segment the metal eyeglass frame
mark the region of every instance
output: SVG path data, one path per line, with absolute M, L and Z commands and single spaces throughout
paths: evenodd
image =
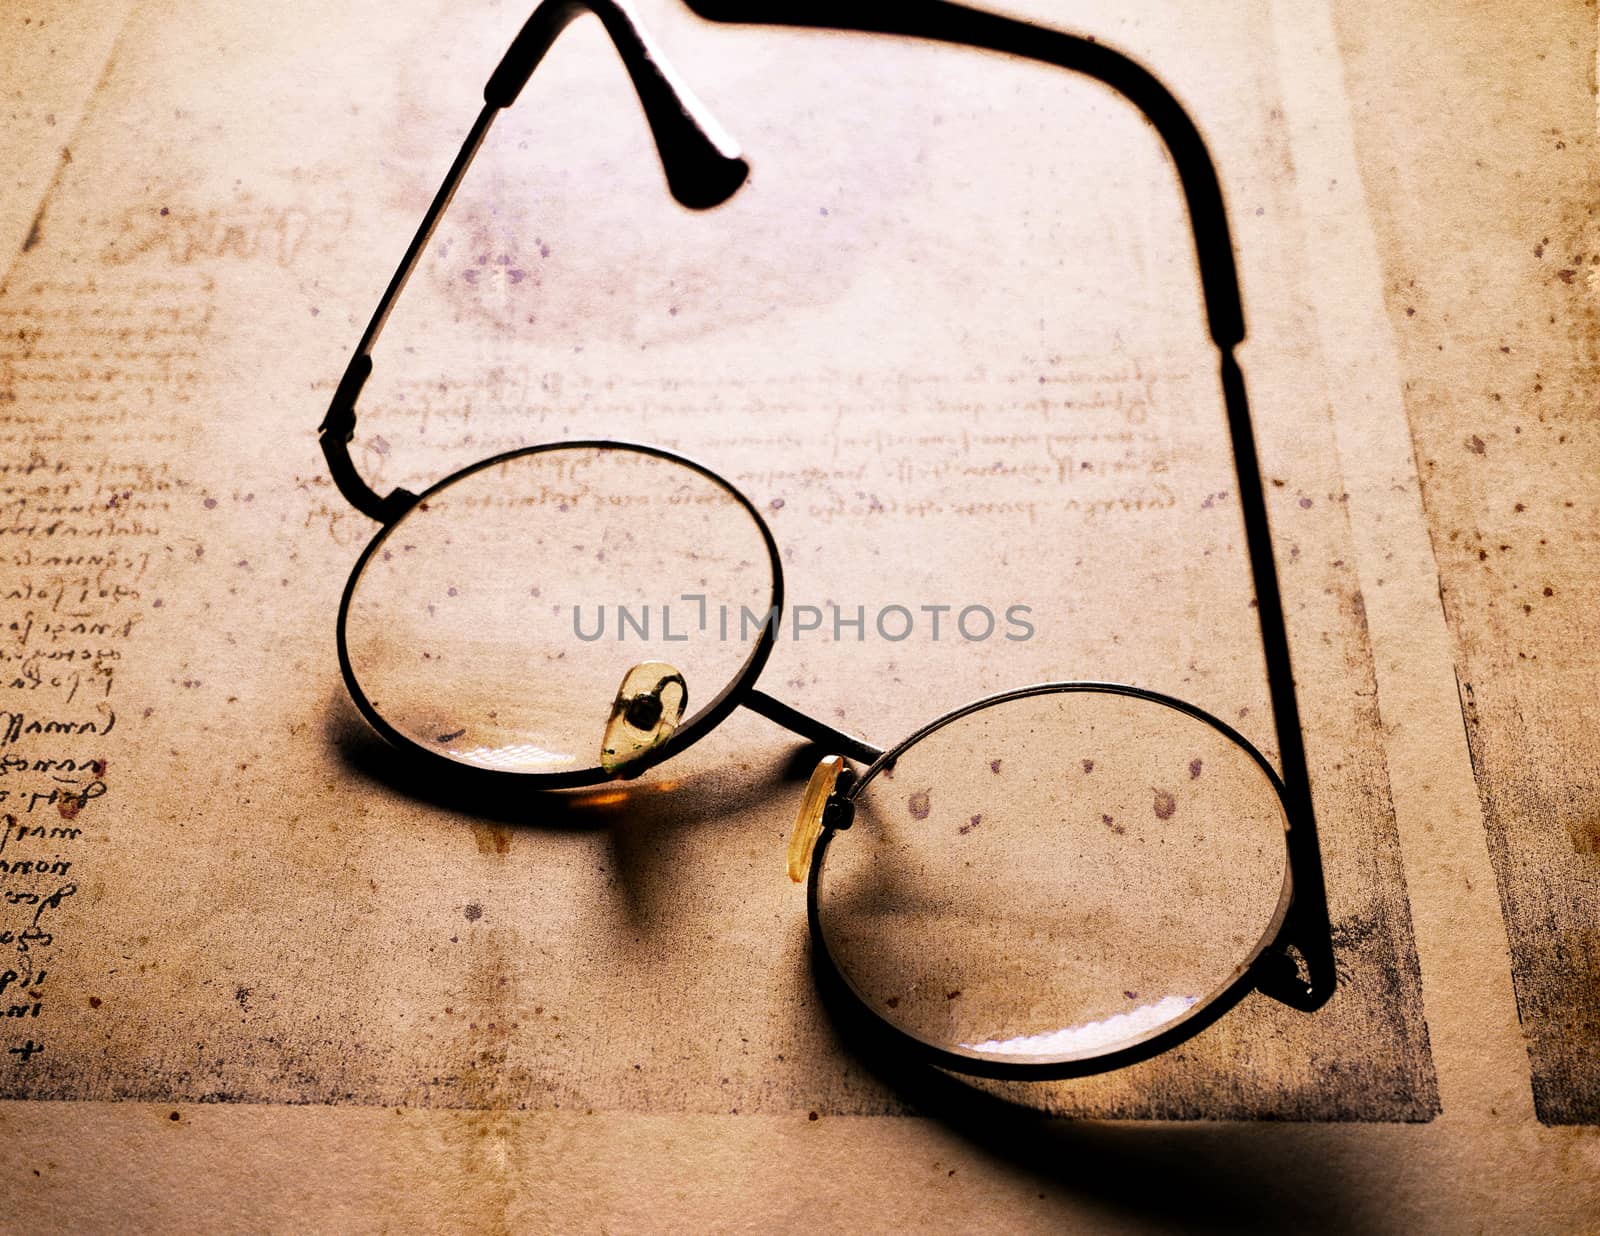
M 1261 476 L 1241 370 L 1233 353 L 1246 335 L 1231 238 L 1217 175 L 1200 134 L 1176 98 L 1142 65 L 1095 41 L 950 3 L 801 3 L 758 0 L 686 0 L 692 11 L 711 20 L 895 35 L 998 52 L 1083 73 L 1117 90 L 1149 119 L 1175 163 L 1191 221 L 1209 333 L 1216 346 L 1283 774 L 1244 738 L 1216 717 L 1173 697 L 1114 683 L 1045 683 L 989 697 L 942 716 L 886 752 L 806 715 L 756 689 L 756 680 L 772 649 L 774 624 L 765 624 L 739 676 L 712 703 L 628 769 L 631 775 L 688 747 L 741 705 L 824 747 L 869 766 L 860 778 L 833 795 L 809 868 L 808 908 L 817 974 L 836 1009 L 886 1046 L 946 1068 L 998 1077 L 1060 1077 L 1107 1071 L 1165 1051 L 1200 1031 L 1254 989 L 1304 1012 L 1321 1007 L 1335 990 L 1336 977 L 1315 818 Z M 1241 964 L 1233 980 L 1187 1017 L 1134 1044 L 1085 1061 L 1049 1063 L 979 1061 L 939 1049 L 879 1019 L 851 989 L 827 952 L 818 917 L 818 875 L 831 835 L 849 824 L 854 794 L 909 747 L 953 720 L 1000 701 L 1049 691 L 1102 691 L 1144 699 L 1199 719 L 1243 748 L 1268 776 L 1284 807 L 1288 865 L 1277 929 Z M 600 440 L 546 444 L 503 454 L 456 471 L 419 495 L 398 488 L 381 497 L 361 477 L 350 455 L 358 397 L 372 370 L 372 348 L 499 110 L 510 107 L 561 31 L 584 11 L 598 16 L 624 62 L 648 120 L 670 190 L 680 203 L 697 211 L 721 204 L 743 184 L 749 169 L 735 145 L 660 55 L 620 0 L 544 0 L 522 28 L 484 88 L 485 103 L 389 283 L 335 391 L 318 436 L 333 482 L 350 504 L 382 525 L 352 570 L 339 610 L 339 659 L 346 686 L 368 723 L 399 749 L 460 773 L 462 767 L 400 734 L 368 701 L 354 675 L 345 642 L 345 623 L 355 582 L 392 527 L 418 503 L 469 474 L 523 455 L 565 447 L 609 447 L 640 452 L 687 466 L 720 486 L 741 503 L 760 529 L 771 562 L 773 613 L 781 610 L 784 585 L 776 541 L 752 502 L 711 469 L 658 447 Z M 557 774 L 472 769 L 471 775 L 543 790 L 589 785 L 609 779 L 600 768 Z

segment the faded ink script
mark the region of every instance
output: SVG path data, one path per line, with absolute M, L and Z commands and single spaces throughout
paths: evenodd
M 0 295 L 0 529 L 0 846 L 0 1093 L 26 1092 L 25 1074 L 55 1047 L 55 1032 L 94 996 L 72 989 L 56 960 L 70 952 L 80 904 L 107 835 L 118 761 L 136 721 L 118 684 L 153 601 L 146 593 L 153 558 L 170 554 L 168 513 L 178 482 L 165 464 L 148 462 L 150 445 L 174 438 L 147 416 L 156 391 L 171 399 L 193 375 L 206 320 L 171 296 L 193 294 L 193 281 L 147 280 L 107 298 L 92 280 L 34 283 Z

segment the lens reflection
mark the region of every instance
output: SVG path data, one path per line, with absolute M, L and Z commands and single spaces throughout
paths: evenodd
M 856 794 L 853 826 L 832 835 L 818 876 L 817 909 L 824 944 L 842 976 L 870 1011 L 926 1044 L 969 1058 L 1039 1065 L 1085 1060 L 1135 1045 L 1186 1019 L 1226 988 L 1278 929 L 1287 896 L 1287 852 L 1282 804 L 1269 777 L 1245 748 L 1210 724 L 1158 700 L 1103 689 L 1058 689 L 995 700 L 938 728 L 902 752 L 891 768 L 866 779 Z
M 340 635 L 358 697 L 400 737 L 463 764 L 503 771 L 602 776 L 600 752 L 619 682 L 640 662 L 666 662 L 684 677 L 688 698 L 685 728 L 741 676 L 758 645 L 762 620 L 774 603 L 775 580 L 764 531 L 751 511 L 723 484 L 684 462 L 635 448 L 585 445 L 543 448 L 511 456 L 459 477 L 432 493 L 388 529 L 369 552 L 350 590 Z

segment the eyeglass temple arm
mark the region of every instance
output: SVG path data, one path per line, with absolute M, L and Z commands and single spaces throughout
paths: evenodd
M 497 112 L 513 105 L 536 67 L 567 25 L 586 10 L 599 18 L 626 67 L 649 124 L 671 192 L 680 203 L 692 209 L 706 209 L 724 202 L 744 182 L 749 170 L 732 139 L 681 80 L 620 0 L 547 0 L 534 11 L 485 85 L 485 103 L 388 285 L 337 388 L 327 414 L 319 428 L 319 441 L 336 488 L 356 509 L 382 523 L 389 523 L 413 505 L 416 496 L 400 488 L 381 498 L 360 476 L 348 451 L 356 425 L 355 405 L 373 366 L 371 353 L 392 309 L 484 139 Z
M 1245 338 L 1242 308 L 1225 209 L 1215 170 L 1197 129 L 1180 103 L 1155 75 L 1127 56 L 1088 38 L 939 0 L 912 4 L 881 0 L 685 0 L 689 8 L 702 17 L 721 22 L 843 30 L 905 36 L 1004 53 L 1082 73 L 1111 87 L 1137 107 L 1156 129 L 1174 160 L 1187 204 L 1197 250 L 1209 331 L 1219 348 L 1230 349 Z
M 1245 337 L 1244 317 L 1227 215 L 1215 169 L 1199 131 L 1176 97 L 1148 70 L 1123 54 L 1085 38 L 939 0 L 912 5 L 874 0 L 759 0 L 685 0 L 696 14 L 718 21 L 836 29 L 906 36 L 996 51 L 1076 71 L 1103 82 L 1129 100 L 1154 126 L 1174 161 L 1188 209 L 1200 273 L 1209 332 L 1221 355 L 1221 375 L 1276 728 L 1290 827 L 1288 837 L 1295 896 L 1282 939 L 1300 953 L 1305 973 L 1281 950 L 1264 956 L 1260 989 L 1277 999 L 1307 1011 L 1325 1003 L 1337 985 L 1325 890 L 1302 733 L 1260 471 L 1243 378 L 1233 350 Z

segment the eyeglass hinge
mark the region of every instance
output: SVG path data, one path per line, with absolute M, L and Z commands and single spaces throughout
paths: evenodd
M 1281 946 L 1268 949 L 1258 956 L 1253 967 L 1256 986 L 1262 993 L 1291 1007 L 1309 1012 L 1321 1003 L 1304 963 L 1298 959 L 1299 950 L 1295 948 L 1293 954 Z
M 352 439 L 356 423 L 355 406 L 365 382 L 372 372 L 373 362 L 370 354 L 358 353 L 351 361 L 337 387 L 327 413 L 319 428 L 319 435 L 335 434 L 339 440 L 347 443 Z
M 822 826 L 824 830 L 842 831 L 849 828 L 853 822 L 854 812 L 854 802 L 848 796 L 847 791 L 855 779 L 853 771 L 846 769 L 841 772 L 834 792 L 827 801 L 823 809 Z
M 369 354 L 362 353 L 353 358 L 337 388 L 327 414 L 319 428 L 319 441 L 332 478 L 337 489 L 357 510 L 385 525 L 392 523 L 417 503 L 417 496 L 404 489 L 397 488 L 382 498 L 362 480 L 351 457 L 348 447 L 353 438 L 356 422 L 354 407 L 363 386 L 372 369 L 372 360 Z

